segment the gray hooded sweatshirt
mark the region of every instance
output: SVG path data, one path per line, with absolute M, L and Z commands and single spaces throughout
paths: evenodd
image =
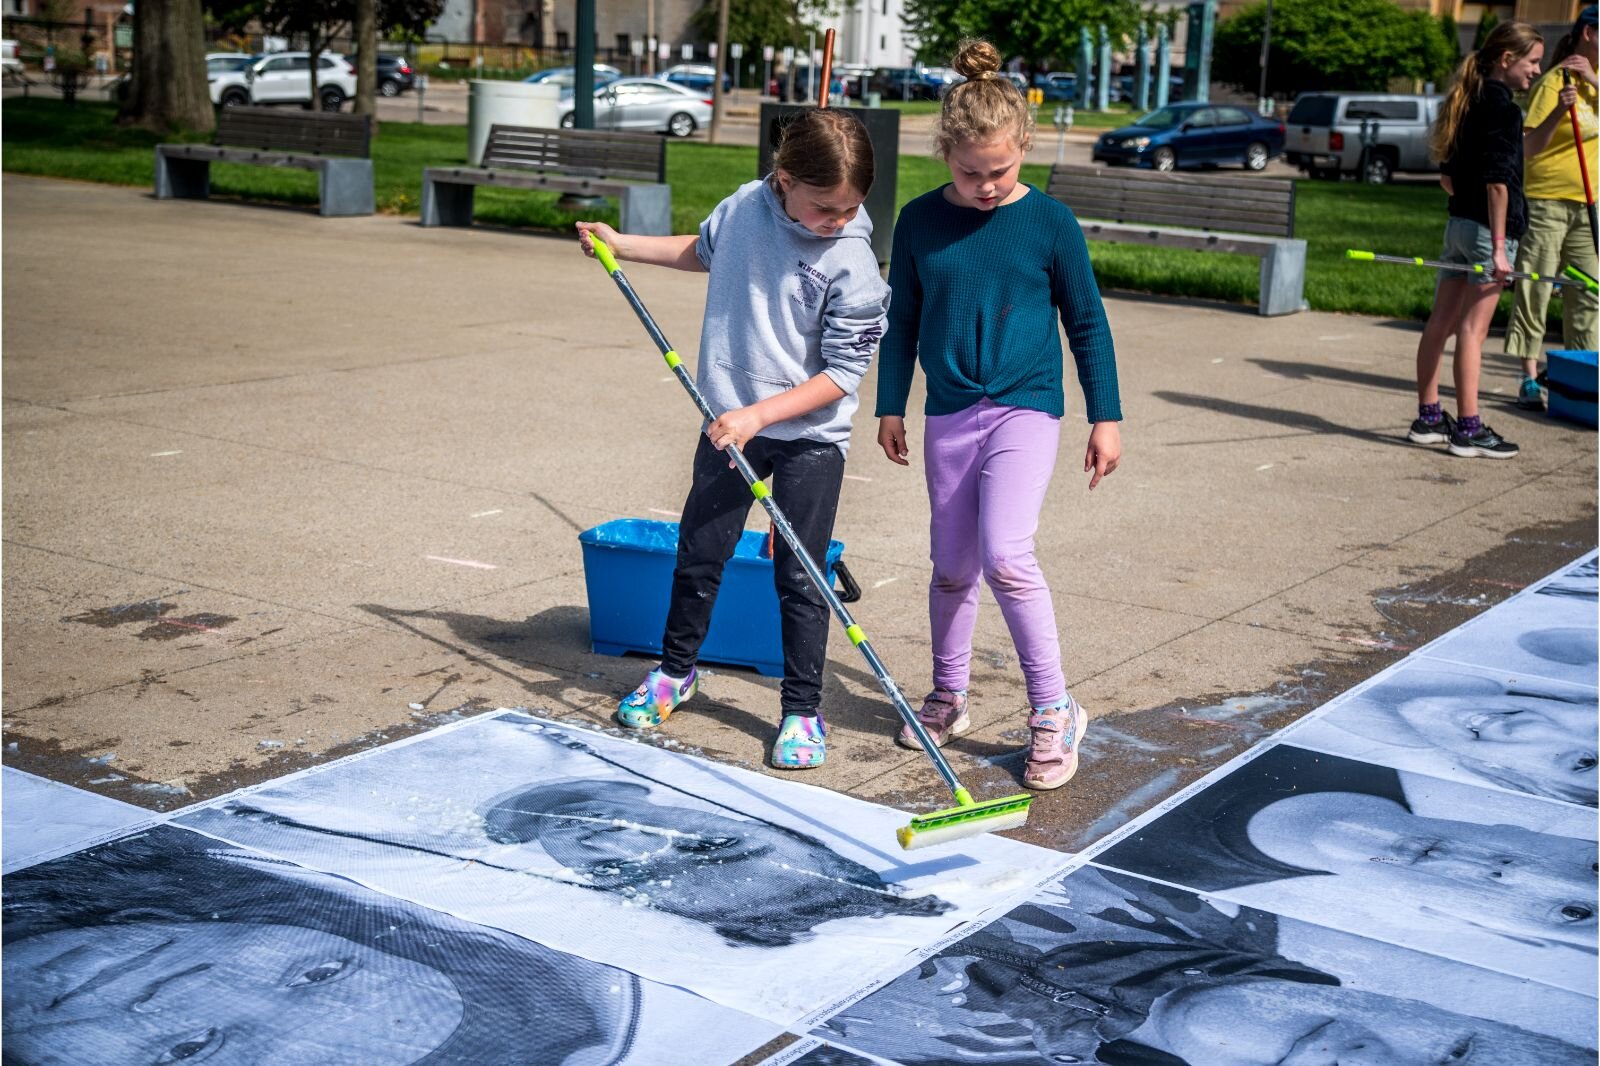
M 720 414 L 774 396 L 825 372 L 846 394 L 843 398 L 802 417 L 768 426 L 758 435 L 779 440 L 804 439 L 832 443 L 846 453 L 858 389 L 885 329 L 889 294 L 870 244 L 871 223 L 864 209 L 835 237 L 819 237 L 789 217 L 769 183 L 760 179 L 747 183 L 721 202 L 701 225 L 696 255 L 710 273 L 696 379 L 712 410 Z

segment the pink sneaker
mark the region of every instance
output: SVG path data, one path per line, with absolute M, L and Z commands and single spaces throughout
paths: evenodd
M 968 699 L 967 694 L 936 688 L 925 699 L 917 714 L 918 719 L 937 746 L 942 747 L 952 739 L 963 735 L 971 729 L 971 722 L 967 712 Z M 895 741 L 901 746 L 914 750 L 921 750 L 921 746 L 910 726 L 902 724 Z
M 1022 781 L 1026 787 L 1037 790 L 1052 790 L 1065 784 L 1075 775 L 1079 757 L 1078 747 L 1085 733 L 1088 719 L 1085 710 L 1069 696 L 1066 706 L 1041 709 L 1035 708 L 1028 722 L 1031 733 L 1031 744 Z

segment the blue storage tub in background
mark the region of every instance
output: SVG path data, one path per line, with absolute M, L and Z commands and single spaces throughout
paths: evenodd
M 1548 411 L 1552 416 L 1595 428 L 1597 424 L 1597 352 L 1590 350 L 1552 350 L 1548 352 L 1548 368 L 1541 378 L 1548 391 Z
M 678 524 L 644 519 L 616 519 L 580 533 L 589 608 L 592 651 L 615 656 L 638 651 L 659 655 L 677 551 Z M 707 637 L 699 654 L 702 661 L 752 667 L 766 676 L 783 676 L 782 642 L 772 560 L 761 555 L 766 533 L 745 530 L 725 570 Z M 829 544 L 824 571 L 831 583 L 837 573 L 847 590 L 840 598 L 850 601 L 859 595 L 842 562 L 843 544 L 835 539 Z

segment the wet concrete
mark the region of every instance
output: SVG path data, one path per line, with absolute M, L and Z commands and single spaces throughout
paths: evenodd
M 578 531 L 618 517 L 669 518 L 683 506 L 696 417 L 609 282 L 566 241 L 490 230 L 428 231 L 394 218 L 336 219 L 222 203 L 159 202 L 140 191 L 8 176 L 3 186 L 4 763 L 162 811 L 505 705 L 601 726 L 652 659 L 593 655 Z M 1466 461 L 1402 442 L 1415 407 L 1408 376 L 1417 333 L 1407 324 L 1310 312 L 1274 320 L 1237 308 L 1108 295 L 1126 412 L 1123 467 L 1091 495 L 1078 474 L 1084 431 L 1076 387 L 1037 546 L 1057 602 L 1069 685 L 1093 716 L 1078 779 L 1037 801 L 1023 839 L 1078 849 L 1335 695 L 1596 544 L 1595 434 L 1515 410 L 1516 364 L 1492 357 L 1483 375 L 1486 417 L 1524 450 L 1513 462 Z M 870 399 L 858 417 L 835 534 L 864 593 L 852 611 L 914 703 L 928 684 L 926 500 L 919 466 L 894 468 L 876 453 Z M 893 746 L 894 717 L 871 673 L 834 626 L 823 700 L 832 731 L 828 763 L 803 780 L 916 811 L 948 803 L 924 757 Z M 949 749 L 966 783 L 981 795 L 1016 792 L 1026 699 L 1008 633 L 986 591 L 975 637 L 972 734 Z M 777 680 L 710 663 L 699 694 L 652 742 L 763 772 L 777 717 Z M 629 275 L 680 351 L 695 352 L 704 277 L 636 267 Z

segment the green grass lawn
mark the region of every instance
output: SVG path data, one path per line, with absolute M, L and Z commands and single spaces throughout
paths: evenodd
M 1353 263 L 1344 258 L 1345 248 L 1359 248 L 1384 253 L 1431 256 L 1437 252 L 1445 217 L 1445 196 L 1433 185 L 1371 185 L 1304 181 L 1298 183 L 1297 234 L 1308 241 L 1307 299 L 1314 309 L 1413 319 L 1426 318 L 1431 302 L 1433 272 L 1415 268 Z M 5 171 L 147 187 L 153 184 L 153 146 L 176 138 L 115 127 L 111 105 L 83 102 L 70 107 L 54 100 L 8 99 L 0 112 L 0 164 Z M 1254 303 L 1257 296 L 1258 261 L 1252 257 L 1091 242 L 1091 257 L 1102 288 Z M 372 147 L 378 210 L 398 214 L 418 214 L 422 167 L 465 163 L 467 128 L 385 122 Z M 692 232 L 718 201 L 755 175 L 756 149 L 675 141 L 668 145 L 668 179 L 673 187 L 673 223 L 678 232 Z M 245 200 L 314 205 L 318 188 L 314 173 L 221 163 L 212 167 L 213 193 Z M 577 217 L 607 217 L 608 213 L 575 215 L 556 209 L 557 194 L 479 189 L 476 218 L 496 225 L 566 230 Z M 896 207 L 949 179 L 943 164 L 926 156 L 901 156 Z M 1023 169 L 1024 180 L 1043 187 L 1049 168 L 1030 164 Z

